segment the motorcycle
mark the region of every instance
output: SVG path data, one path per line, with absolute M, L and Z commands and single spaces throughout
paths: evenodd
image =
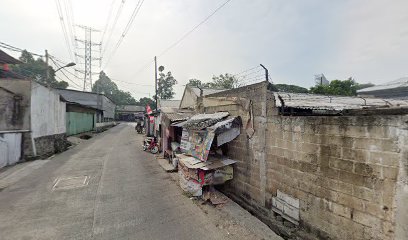
M 143 127 L 140 125 L 136 125 L 135 127 L 135 131 L 136 130 L 138 134 L 142 134 L 143 132 Z
M 145 139 L 144 138 L 143 144 L 142 146 L 144 151 L 149 151 L 153 154 L 154 154 L 158 153 L 159 149 L 159 147 L 157 143 L 155 138 L 153 137 L 149 137 Z

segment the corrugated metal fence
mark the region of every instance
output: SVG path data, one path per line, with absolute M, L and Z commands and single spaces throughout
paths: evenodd
M 66 124 L 67 134 L 68 136 L 78 134 L 80 133 L 94 130 L 95 125 L 94 118 L 94 114 L 89 113 L 71 112 L 67 112 L 66 115 Z

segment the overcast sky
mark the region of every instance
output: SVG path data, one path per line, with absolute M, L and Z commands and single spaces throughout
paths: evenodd
M 262 63 L 269 69 L 273 81 L 277 83 L 294 84 L 309 88 L 314 82 L 314 74 L 324 73 L 328 79 L 344 79 L 352 76 L 357 82 L 364 83 L 370 82 L 378 84 L 394 80 L 407 75 L 408 51 L 408 0 L 232 0 L 209 20 L 176 46 L 158 59 L 159 64 L 170 70 L 178 81 L 176 98 L 180 98 L 185 84 L 191 78 L 196 78 L 205 82 L 211 80 L 212 76 L 224 73 L 237 73 Z M 154 95 L 154 65 L 149 63 L 158 55 L 220 6 L 226 0 L 145 0 L 129 31 L 118 50 L 104 70 L 118 85 L 121 89 L 129 91 L 137 98 Z M 14 46 L 43 54 L 45 49 L 58 58 L 67 62 L 71 60 L 67 49 L 54 0 L 1 0 L 0 21 L 1 41 Z M 75 23 L 103 30 L 108 17 L 110 7 L 113 6 L 112 16 L 115 16 L 120 0 L 100 0 L 71 0 Z M 124 29 L 138 0 L 126 0 L 104 57 L 106 61 Z M 94 33 L 93 37 L 94 41 L 100 41 L 102 33 Z M 76 27 L 77 37 L 82 37 L 83 31 Z M 127 84 L 119 81 L 131 82 L 135 84 Z M 70 0 L 60 0 L 61 4 Z M 79 79 L 75 79 L 76 83 L 81 84 Z

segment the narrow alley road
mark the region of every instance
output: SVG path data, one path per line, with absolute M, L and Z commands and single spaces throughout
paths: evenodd
M 142 136 L 135 134 L 133 127 L 129 124 L 124 123 L 101 134 L 76 147 L 56 156 L 16 182 L 0 190 L 0 239 L 188 239 L 229 239 L 228 234 L 219 230 L 209 217 L 203 212 L 188 198 L 183 194 L 168 174 L 164 172 L 150 154 L 141 151 Z

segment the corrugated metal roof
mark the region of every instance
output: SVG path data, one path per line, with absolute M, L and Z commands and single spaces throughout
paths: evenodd
M 215 124 L 216 123 L 221 121 L 228 116 L 229 116 L 229 112 L 216 112 L 218 113 L 208 114 L 200 114 L 192 116 L 189 120 L 188 119 L 184 125 L 183 123 L 183 127 L 190 130 L 200 130 L 206 128 Z
M 289 107 L 303 109 L 326 110 L 330 110 L 339 111 L 349 109 L 360 109 L 373 108 L 396 107 L 408 107 L 408 101 L 400 100 L 388 99 L 370 98 L 354 97 L 332 96 L 328 96 L 307 94 L 303 94 L 275 92 L 276 106 L 281 108 L 282 104 L 279 99 L 283 100 L 284 106 Z
M 357 92 L 360 93 L 366 93 L 375 91 L 379 91 L 384 90 L 397 88 L 404 87 L 408 87 L 408 77 L 404 77 L 393 81 L 389 82 L 388 83 L 374 86 L 358 90 Z
M 188 118 L 192 116 L 192 113 L 188 113 L 182 112 L 184 113 L 178 112 L 174 112 L 172 113 L 163 113 L 171 122 L 187 120 Z

